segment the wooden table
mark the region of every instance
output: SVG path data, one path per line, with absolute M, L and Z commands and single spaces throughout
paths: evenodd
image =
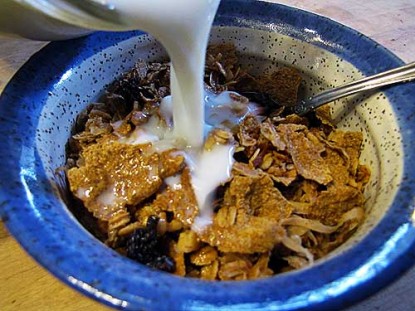
M 109 309 L 71 289 L 52 276 L 23 251 L 18 244 L 8 233 L 0 221 L 0 310 L 92 310 L 101 311 Z M 348 0 L 332 0 L 328 1 L 318 0 L 282 0 L 277 2 L 297 7 L 330 17 L 359 31 L 371 37 L 394 52 L 405 61 L 415 61 L 415 41 L 413 37 L 415 33 L 415 0 Z M 362 303 L 349 309 L 349 311 L 378 310 L 410 311 L 415 310 L 415 267 L 395 283 Z M 0 92 L 11 77 L 26 60 L 46 43 L 23 40 L 0 39 Z

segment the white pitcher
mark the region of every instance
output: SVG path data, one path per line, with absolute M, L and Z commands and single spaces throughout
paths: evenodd
M 42 4 L 49 2 L 53 4 L 56 1 L 22 0 L 0 0 L 0 36 L 15 37 L 22 37 L 37 40 L 59 40 L 77 37 L 90 33 L 90 29 L 80 26 L 76 26 L 72 23 L 65 22 L 57 12 L 47 12 Z

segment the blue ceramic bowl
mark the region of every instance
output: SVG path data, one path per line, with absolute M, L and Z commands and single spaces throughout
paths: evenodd
M 57 277 L 81 292 L 110 306 L 130 310 L 199 310 L 206 309 L 229 310 L 293 310 L 307 307 L 311 310 L 336 309 L 360 300 L 385 286 L 415 262 L 415 170 L 411 163 L 415 157 L 415 84 L 394 86 L 384 90 L 347 99 L 333 104 L 333 112 L 339 127 L 363 131 L 365 139 L 362 161 L 371 166 L 372 178 L 366 190 L 368 217 L 361 229 L 342 247 L 326 258 L 305 269 L 255 281 L 213 282 L 178 277 L 152 270 L 121 256 L 101 243 L 82 227 L 69 211 L 57 191 L 54 170 L 64 163 L 65 144 L 76 115 L 90 102 L 97 98 L 107 84 L 132 66 L 138 58 L 157 59 L 165 53 L 153 39 L 138 32 L 122 33 L 97 33 L 84 38 L 63 42 L 52 43 L 31 58 L 9 83 L 0 100 L 1 135 L 0 150 L 1 217 L 12 234 L 37 261 Z M 255 1 L 222 1 L 212 34 L 212 42 L 234 42 L 242 56 L 242 62 L 254 71 L 266 70 L 281 65 L 291 65 L 300 69 L 305 77 L 304 93 L 314 93 L 324 88 L 401 65 L 401 61 L 378 44 L 350 29 L 325 18 L 285 6 Z

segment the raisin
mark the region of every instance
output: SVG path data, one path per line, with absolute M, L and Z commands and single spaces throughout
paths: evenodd
M 144 264 L 147 264 L 151 262 L 157 257 L 158 253 L 157 246 L 158 244 L 157 231 L 156 232 L 158 219 L 152 215 L 148 220 L 146 228 L 140 228 L 134 231 L 130 238 L 127 241 L 127 256 L 132 259 Z
M 150 216 L 147 221 L 146 227 L 135 230 L 127 241 L 126 248 L 128 257 L 141 263 L 160 270 L 168 272 L 175 272 L 175 261 L 167 255 L 162 254 L 160 242 L 157 232 L 157 226 L 159 219 L 155 216 Z

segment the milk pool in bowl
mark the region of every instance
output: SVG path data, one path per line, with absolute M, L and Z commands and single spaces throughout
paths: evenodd
M 205 308 L 270 309 L 289 310 L 307 306 L 316 309 L 334 307 L 358 300 L 385 284 L 413 260 L 414 234 L 413 217 L 414 175 L 409 163 L 413 151 L 410 146 L 414 140 L 411 128 L 413 106 L 408 105 L 415 97 L 410 85 L 393 87 L 385 91 L 349 98 L 333 105 L 333 112 L 340 128 L 364 131 L 364 146 L 361 161 L 372 169 L 371 181 L 366 190 L 368 215 L 364 224 L 348 242 L 330 256 L 315 263 L 312 267 L 262 280 L 243 282 L 209 282 L 180 278 L 151 270 L 122 257 L 103 245 L 82 228 L 59 197 L 54 183 L 55 169 L 65 162 L 65 146 L 75 117 L 88 103 L 95 100 L 110 82 L 133 66 L 137 59 L 158 60 L 165 57 L 165 52 L 154 39 L 136 32 L 125 33 L 98 33 L 86 38 L 50 45 L 27 64 L 6 89 L 1 101 L 3 121 L 2 130 L 6 137 L 1 143 L 4 151 L 1 155 L 3 218 L 9 229 L 31 255 L 58 277 L 84 293 L 107 304 L 128 309 L 201 309 Z M 282 6 L 263 3 L 254 5 L 243 1 L 224 1 L 221 6 L 211 37 L 211 42 L 233 42 L 242 55 L 243 65 L 260 73 L 284 64 L 299 68 L 305 80 L 302 90 L 304 96 L 326 88 L 399 65 L 400 61 L 373 42 L 346 28 L 321 17 Z

